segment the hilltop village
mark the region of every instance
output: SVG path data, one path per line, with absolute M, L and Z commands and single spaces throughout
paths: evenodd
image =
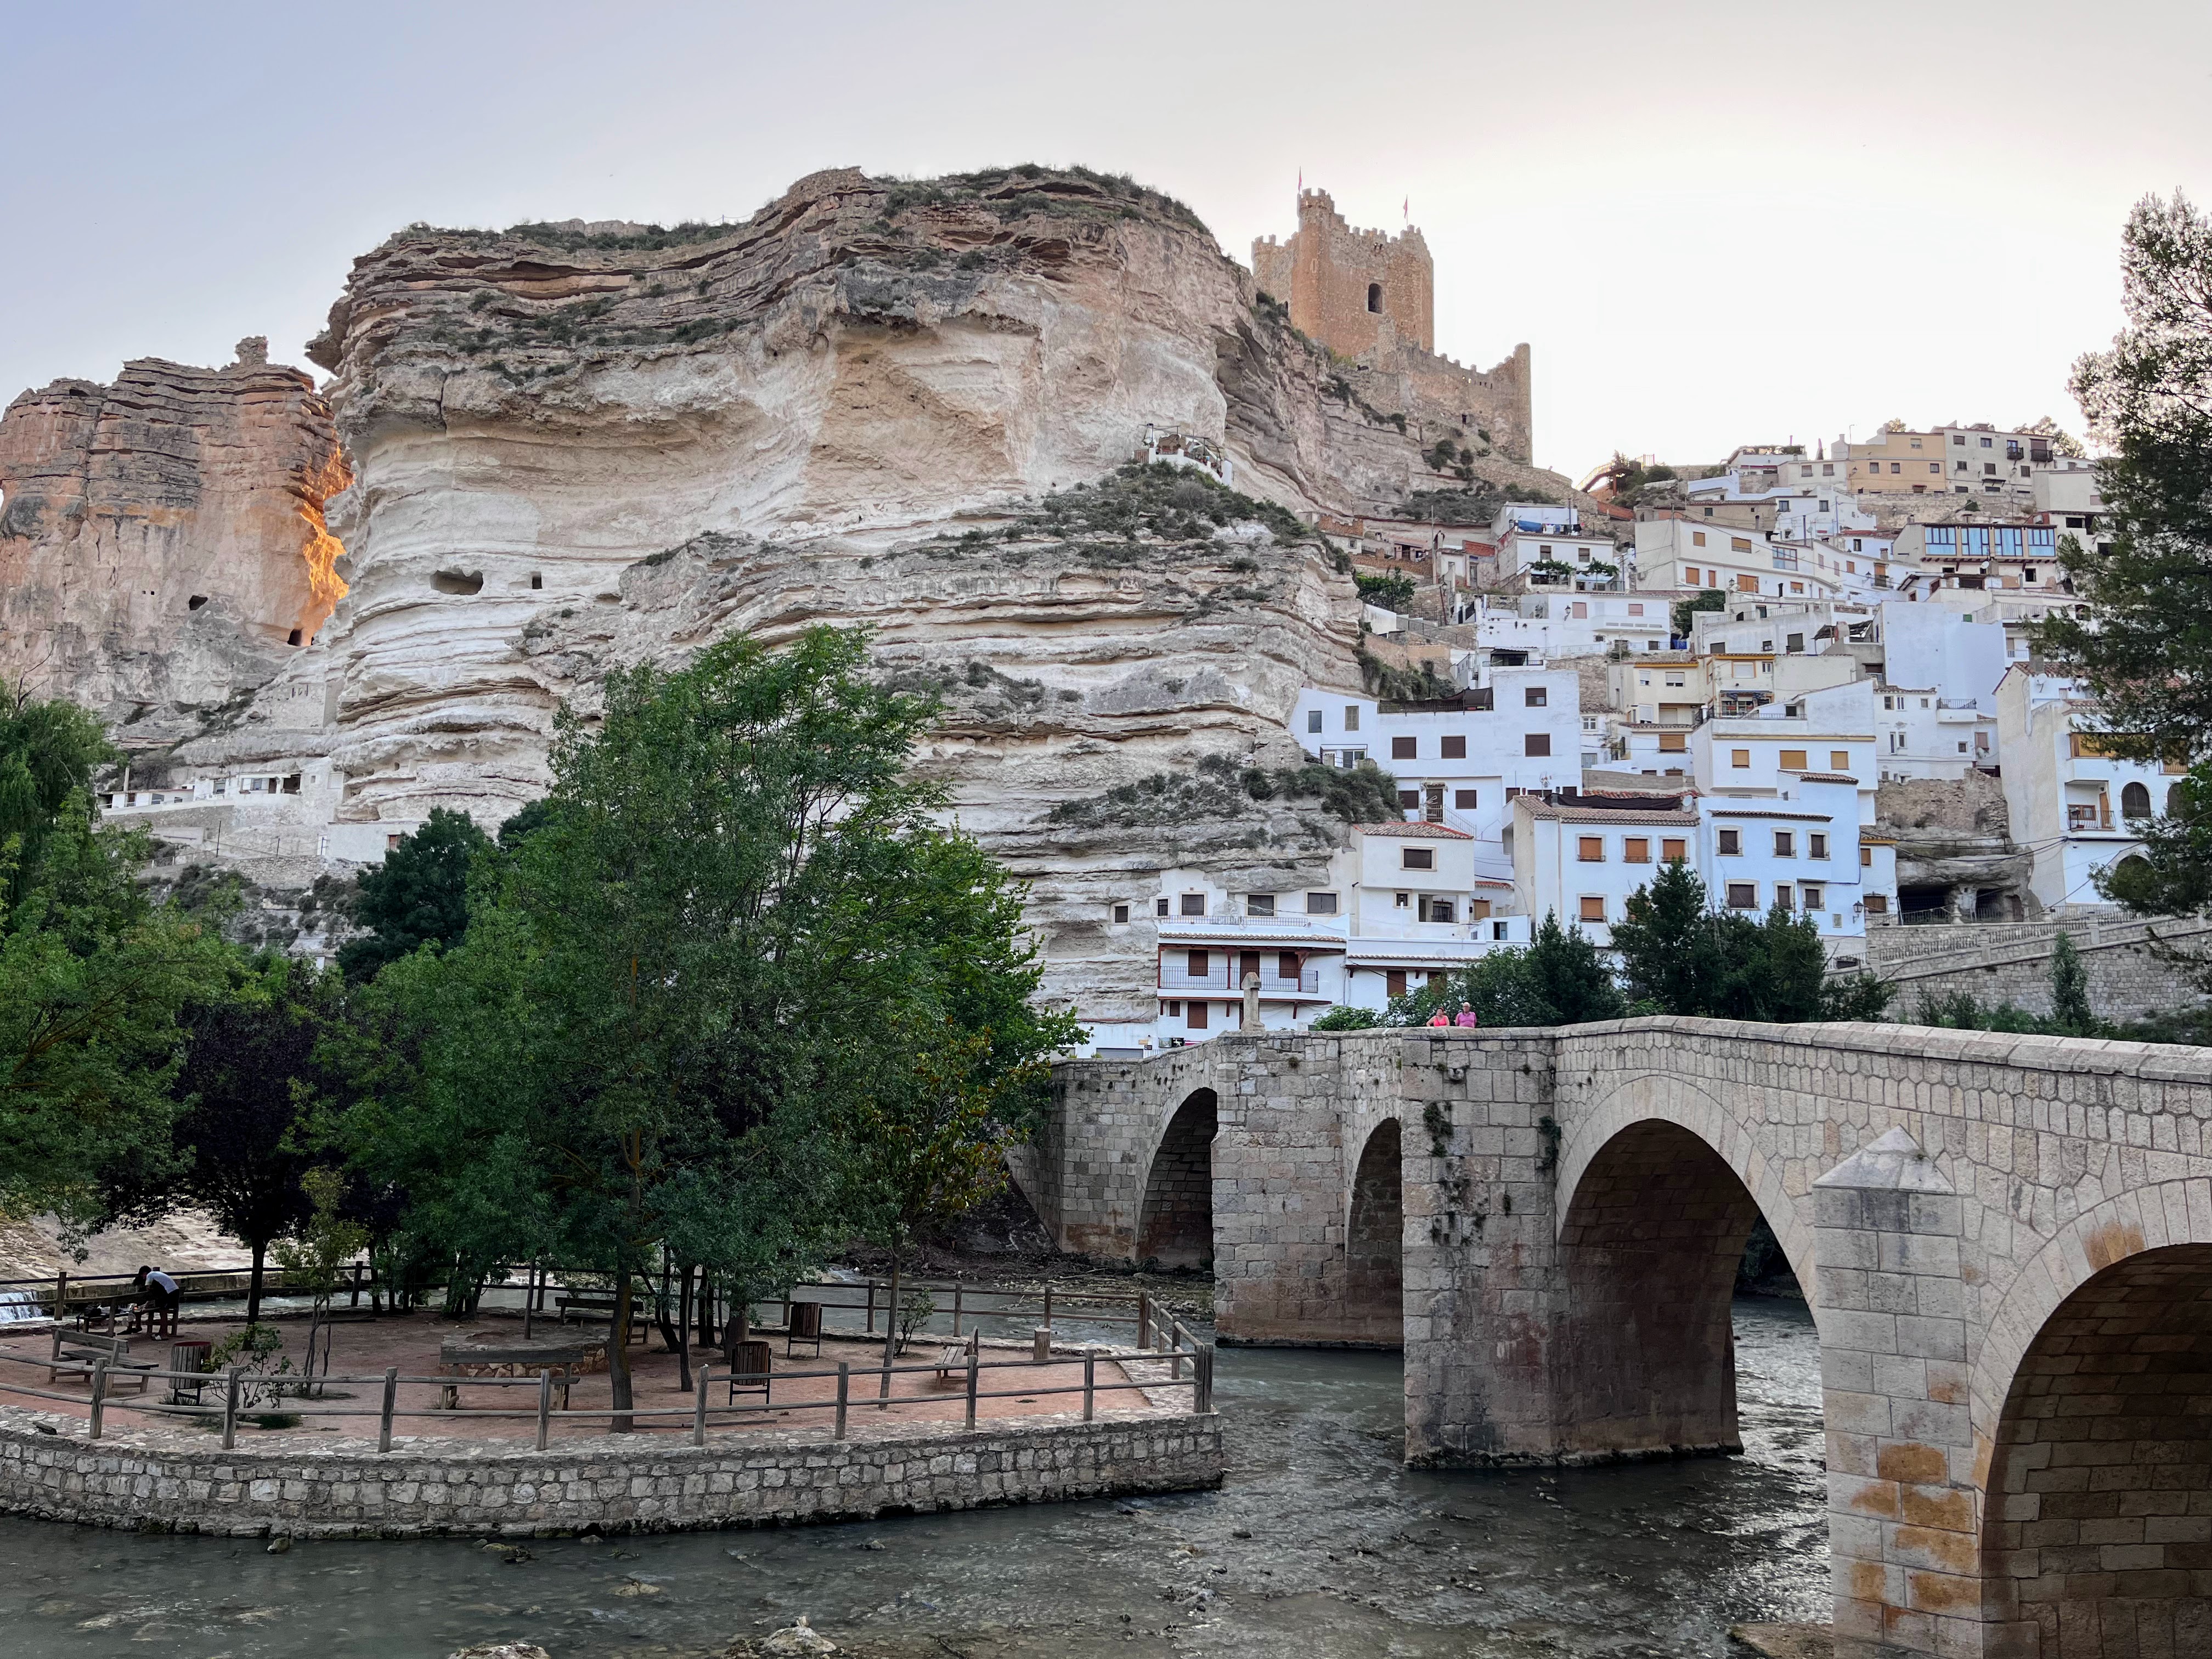
M 1862 439 L 1748 443 L 1709 465 L 1618 458 L 1577 482 L 1534 466 L 1529 347 L 1478 371 L 1434 352 L 1434 270 L 1422 235 L 1351 228 L 1323 191 L 1300 191 L 1296 232 L 1231 262 L 1182 204 L 1103 175 L 1031 167 L 917 183 L 816 173 L 742 226 L 537 225 L 491 233 L 410 228 L 359 260 L 312 354 L 329 379 L 270 365 L 258 340 L 220 370 L 134 362 L 115 386 L 69 380 L 18 398 L 0 422 L 0 665 L 30 689 L 100 708 L 131 758 L 102 792 L 107 817 L 152 829 L 172 879 L 240 873 L 256 938 L 323 959 L 345 936 L 334 890 L 447 807 L 492 828 L 544 791 L 554 710 L 589 707 L 605 671 L 747 630 L 772 643 L 821 618 L 868 625 L 883 673 L 944 700 L 943 727 L 923 757 L 969 828 L 1027 883 L 1051 997 L 1076 1013 L 1096 1054 L 1136 1057 L 1242 1027 L 1303 1030 L 1334 1006 L 1373 1009 L 1559 919 L 1603 948 L 1631 894 L 1679 859 L 1726 909 L 1809 919 L 1835 969 L 1949 984 L 1910 923 L 2011 923 L 2029 1000 L 2057 925 L 2104 910 L 2094 881 L 2166 799 L 2163 770 L 2102 754 L 2081 687 L 2035 654 L 2036 624 L 2075 605 L 2059 556 L 2100 536 L 2097 467 L 2057 425 L 1893 421 Z

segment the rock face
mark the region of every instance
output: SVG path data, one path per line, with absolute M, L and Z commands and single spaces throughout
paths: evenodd
M 314 636 L 345 590 L 333 567 L 341 550 L 324 526 L 324 503 L 350 482 L 328 408 L 304 373 L 266 363 L 264 342 L 241 341 L 238 362 L 217 371 L 146 359 L 129 363 L 113 386 L 67 380 L 19 397 L 0 417 L 0 675 L 36 694 L 67 695 L 106 714 L 134 748 L 157 747 L 193 734 L 264 686 Z
M 233 721 L 168 751 L 175 781 L 264 773 L 298 794 L 198 808 L 203 844 L 271 884 L 305 883 L 321 858 L 368 859 L 441 805 L 495 823 L 544 790 L 553 714 L 564 699 L 587 706 L 607 669 L 647 658 L 670 662 L 738 629 L 775 641 L 817 622 L 870 624 L 884 673 L 938 690 L 948 712 L 923 761 L 950 783 L 961 819 L 1027 878 L 1052 965 L 1047 989 L 1099 1018 L 1150 1018 L 1154 992 L 1150 897 L 1161 869 L 1280 871 L 1285 889 L 1316 873 L 1342 829 L 1296 800 L 1261 803 L 1223 789 L 1177 794 L 1182 814 L 1053 812 L 1211 757 L 1276 768 L 1297 758 L 1282 726 L 1303 684 L 1356 685 L 1359 610 L 1349 579 L 1295 514 L 1389 508 L 1430 482 L 1419 424 L 1374 408 L 1256 290 L 1185 208 L 1120 179 L 1030 168 L 915 184 L 818 173 L 740 226 L 534 225 L 501 233 L 407 229 L 359 260 L 310 356 L 333 373 L 326 391 L 358 482 L 330 507 L 351 589 L 319 637 Z M 1149 427 L 1206 441 L 1248 502 L 1234 509 L 1199 471 L 1119 480 Z M 1536 475 L 1501 459 L 1500 484 Z

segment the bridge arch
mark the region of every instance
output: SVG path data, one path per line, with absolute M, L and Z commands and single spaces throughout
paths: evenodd
M 1169 1115 L 1150 1158 L 1139 1213 L 1134 1255 L 1139 1263 L 1156 1261 L 1164 1267 L 1196 1268 L 1209 1265 L 1214 1258 L 1212 1194 L 1212 1148 L 1218 1129 L 1218 1096 L 1212 1087 L 1192 1090 Z
M 1778 1241 L 1818 1324 L 1821 1308 L 1816 1288 L 1815 1243 L 1811 1219 L 1786 1187 L 1782 1172 L 1760 1148 L 1747 1114 L 1731 1109 L 1713 1095 L 1674 1074 L 1644 1073 L 1628 1075 L 1607 1097 L 1578 1114 L 1559 1147 L 1555 1180 L 1557 1229 L 1563 1237 L 1574 1200 L 1594 1159 L 1620 1134 L 1640 1121 L 1670 1123 L 1696 1137 L 1735 1175 Z
M 1402 1133 L 1398 1117 L 1385 1116 L 1367 1134 L 1358 1154 L 1346 1206 L 1345 1316 L 1347 1331 L 1356 1339 L 1397 1347 L 1403 1340 L 1404 1192 Z
M 2201 1494 L 2212 1487 L 2212 1196 L 2203 1180 L 2168 1182 L 2105 1201 L 2069 1223 L 2026 1265 L 2001 1304 L 1972 1371 L 1971 1400 L 1981 1499 L 1979 1556 L 1990 1650 L 2060 1656 L 2203 1650 L 2212 1638 L 2212 1599 L 2203 1595 L 2203 1564 L 2212 1551 Z

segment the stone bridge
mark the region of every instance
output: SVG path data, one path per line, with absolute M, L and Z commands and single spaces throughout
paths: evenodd
M 1781 1026 L 1649 1018 L 1556 1030 L 1229 1036 L 1140 1062 L 1076 1061 L 1056 1071 L 1056 1112 L 1016 1176 L 1066 1249 L 1214 1269 L 1218 1327 L 1226 1341 L 1404 1345 L 1407 1459 L 1433 1464 L 1553 1463 L 1739 1450 L 1729 1306 L 1735 1272 L 1755 1220 L 1765 1219 L 1808 1294 L 1822 1348 L 1836 1626 L 1840 1645 L 1996 1659 L 2212 1654 L 2212 1050 L 1866 1024 Z

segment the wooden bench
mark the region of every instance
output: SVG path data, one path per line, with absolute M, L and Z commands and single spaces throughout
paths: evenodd
M 956 1369 L 960 1374 L 959 1380 L 964 1381 L 966 1368 L 970 1359 L 980 1354 L 980 1332 L 971 1334 L 965 1342 L 946 1344 L 941 1348 L 937 1363 L 935 1382 L 952 1382 Z
M 112 1382 L 134 1382 L 139 1393 L 146 1392 L 152 1372 L 161 1368 L 155 1361 L 132 1361 L 128 1336 L 84 1331 L 65 1332 L 58 1328 L 54 1333 L 47 1379 L 50 1384 L 60 1376 L 90 1377 L 101 1362 L 106 1361 Z
M 586 1316 L 595 1316 L 611 1328 L 616 1306 L 616 1293 L 611 1291 L 572 1290 L 555 1297 L 560 1323 L 568 1323 L 573 1315 L 580 1324 Z M 638 1316 L 639 1306 L 634 1302 L 629 1340 L 641 1345 L 646 1341 L 649 1322 Z

